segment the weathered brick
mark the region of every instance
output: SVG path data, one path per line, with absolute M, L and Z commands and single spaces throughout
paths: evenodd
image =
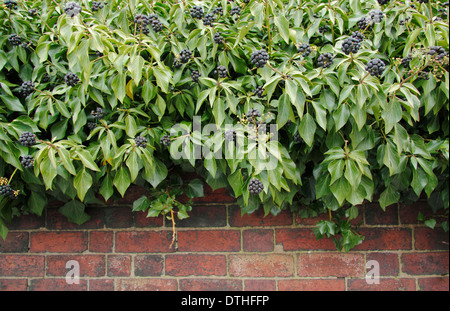
M 274 244 L 273 229 L 249 229 L 243 231 L 243 250 L 250 252 L 270 252 L 274 250 Z
M 89 233 L 89 251 L 91 252 L 108 253 L 112 252 L 113 246 L 113 232 L 111 231 L 92 231 L 90 232 Z
M 265 255 L 257 254 L 239 254 L 234 255 L 229 255 L 229 272 L 231 276 L 256 277 L 284 277 L 293 276 L 294 272 L 294 260 L 292 255 L 282 254 L 263 254 Z
M 30 235 L 26 232 L 9 232 L 4 241 L 1 237 L 0 240 L 0 253 L 24 253 L 28 252 L 29 236 Z
M 410 275 L 422 275 L 445 274 L 449 274 L 449 252 L 426 252 L 424 253 L 409 253 L 401 255 L 402 267 L 402 271 Z
M 203 227 L 223 227 L 227 225 L 226 214 L 226 205 L 197 205 L 193 205 L 192 210 L 189 214 L 190 217 L 182 220 L 175 219 L 176 226 L 181 228 L 192 227 L 200 228 Z M 172 221 L 166 221 L 166 226 L 172 226 Z
M 280 280 L 278 282 L 278 290 L 281 291 L 345 291 L 345 281 L 342 277 L 338 279 L 302 279 Z
M 69 221 L 67 217 L 59 212 L 59 210 L 54 208 L 50 208 L 46 209 L 46 215 L 47 223 L 46 228 L 50 230 L 69 230 L 92 229 L 103 228 L 104 224 L 103 215 L 104 207 L 87 206 L 85 211 L 90 217 L 90 219 L 84 223 L 80 225 Z
M 64 278 L 47 278 L 45 279 L 32 279 L 30 282 L 30 286 L 29 290 L 32 291 L 87 291 L 87 280 L 83 279 L 79 279 L 79 284 L 68 284 Z
M 112 278 L 107 278 L 103 279 L 90 279 L 88 280 L 89 284 L 89 291 L 114 291 L 114 279 Z
M 232 205 L 229 209 L 229 222 L 230 226 L 234 227 L 255 226 L 275 226 L 292 225 L 293 221 L 292 213 L 287 210 L 282 211 L 276 216 L 269 214 L 264 217 L 264 209 L 260 208 L 251 214 L 247 214 L 241 215 L 241 210 L 239 206 Z
M 214 252 L 235 252 L 240 251 L 240 232 L 237 230 L 187 230 L 185 231 L 178 231 L 178 251 L 187 252 L 203 252 L 207 251 Z
M 235 279 L 209 279 L 211 278 L 205 279 L 194 278 L 190 279 L 180 279 L 179 284 L 181 291 L 242 291 L 242 281 Z
M 449 277 L 447 276 L 445 277 L 437 277 L 419 278 L 418 280 L 419 286 L 419 290 L 426 291 L 449 291 Z
M 245 280 L 244 281 L 244 287 L 246 291 L 275 291 L 276 289 L 276 282 L 275 280 L 263 279 L 247 279 Z
M 354 277 L 363 276 L 365 273 L 365 263 L 363 254 L 345 253 L 312 253 L 310 254 L 299 254 L 297 261 L 297 270 L 298 276 L 305 277 L 326 277 L 330 276 L 341 277 Z
M 113 207 L 111 206 L 104 209 L 105 217 L 105 224 L 106 228 L 128 228 L 133 227 L 134 223 L 133 218 L 133 213 L 131 207 L 127 206 L 123 206 Z
M 87 276 L 91 277 L 104 276 L 105 274 L 105 257 L 102 255 L 48 255 L 47 259 L 46 276 L 66 276 L 67 272 L 72 269 L 72 267 L 66 268 L 67 261 L 74 260 L 79 263 L 80 273 L 81 277 Z
M 177 287 L 177 282 L 175 279 L 153 278 L 118 278 L 115 285 L 117 291 L 176 291 L 178 286 Z
M 136 255 L 134 262 L 134 274 L 137 276 L 157 276 L 162 275 L 163 267 L 164 260 L 162 256 L 158 255 Z
M 44 276 L 44 263 L 45 257 L 38 255 L 20 255 L 0 255 L 0 276 L 5 277 L 9 276 L 26 277 L 40 277 Z
M 8 229 L 11 230 L 24 230 L 39 229 L 45 227 L 45 218 L 43 215 L 39 216 L 35 214 L 29 214 L 27 215 L 22 215 L 19 217 L 14 217 L 11 222 L 11 223 L 6 222 L 5 224 Z
M 165 231 L 120 231 L 116 232 L 115 237 L 115 251 L 121 253 L 149 253 L 172 252 L 175 250 L 169 247 L 172 241 L 172 231 L 167 230 Z
M 66 253 L 80 253 L 88 249 L 88 235 L 86 231 L 68 231 L 54 232 L 48 231 L 50 232 L 32 232 L 30 236 L 30 252 L 43 252 Z
M 134 216 L 135 226 L 138 228 L 146 228 L 159 227 L 163 226 L 164 220 L 163 216 L 157 217 L 147 217 L 147 212 L 137 211 L 139 212 L 134 212 Z
M 431 207 L 430 208 L 425 200 L 420 200 L 411 204 L 405 204 L 399 203 L 399 216 L 401 224 L 417 224 L 421 223 L 416 219 L 421 212 L 425 217 L 431 217 L 433 214 Z
M 221 188 L 214 190 L 207 184 L 205 182 L 204 187 L 204 197 L 197 197 L 193 199 L 194 204 L 211 203 L 233 203 L 237 200 L 230 194 L 226 188 Z M 185 203 L 190 199 L 184 194 L 176 199 L 181 202 Z
M 107 258 L 107 275 L 110 276 L 130 276 L 131 272 L 131 256 L 125 255 L 108 255 Z
M 373 260 L 375 260 L 379 263 L 380 273 L 381 276 L 395 276 L 399 275 L 399 259 L 398 254 L 394 253 L 388 253 L 382 252 L 384 253 L 375 252 L 377 253 L 368 253 L 366 256 L 366 262 Z
M 358 232 L 364 236 L 364 241 L 360 244 L 354 247 L 353 250 L 408 250 L 412 249 L 412 231 L 408 228 L 378 228 L 361 228 Z
M 348 290 L 353 291 L 415 291 L 416 287 L 415 286 L 415 280 L 412 278 L 380 278 L 379 284 L 368 284 L 365 279 L 349 279 L 347 286 Z
M 5 291 L 26 291 L 28 288 L 28 280 L 26 279 L 0 279 L 0 291 L 4 292 Z
M 383 210 L 378 203 L 370 203 L 365 205 L 365 221 L 366 225 L 398 225 L 398 205 L 394 204 L 386 207 L 384 211 Z
M 444 231 L 442 228 L 436 228 L 432 229 L 427 227 L 418 227 L 414 229 L 414 243 L 415 249 L 420 250 L 449 250 L 449 233 Z
M 282 229 L 276 229 L 275 232 L 276 244 L 282 244 L 284 252 L 285 251 L 316 250 L 330 250 L 335 251 L 336 247 L 331 239 L 327 239 L 325 238 L 317 240 L 313 231 L 311 228 L 284 228 Z
M 211 276 L 209 275 L 221 276 L 226 275 L 227 268 L 226 263 L 226 259 L 224 255 L 204 255 L 192 254 L 194 255 L 186 254 L 175 254 L 173 255 L 167 255 L 165 261 L 165 271 L 166 275 L 179 276 L 187 276 L 191 275 L 200 276 Z

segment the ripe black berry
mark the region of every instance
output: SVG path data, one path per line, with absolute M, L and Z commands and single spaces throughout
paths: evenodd
M 246 115 L 248 119 L 249 118 L 255 119 L 257 117 L 261 117 L 261 113 L 255 108 L 251 108 L 247 113 Z
M 319 29 L 319 33 L 323 34 L 330 30 L 330 26 L 328 25 L 323 25 L 325 26 L 320 26 Z
M 19 140 L 20 144 L 26 147 L 28 147 L 32 146 L 36 144 L 36 135 L 30 132 L 26 131 L 27 132 L 24 132 L 20 135 Z
M 225 66 L 219 65 L 215 71 L 214 72 L 216 75 L 218 72 L 219 77 L 222 78 L 226 78 L 228 73 L 227 68 Z
M 441 60 L 442 59 L 446 56 L 448 55 L 448 54 L 443 47 L 439 46 L 431 46 L 429 51 L 426 53 L 429 55 L 431 55 L 431 57 L 437 60 Z
M 356 32 L 352 32 L 351 38 L 352 37 L 360 41 L 361 42 L 365 39 L 364 35 L 358 31 L 354 31 Z
M 135 142 L 138 147 L 146 148 L 147 144 L 147 140 L 146 138 L 142 136 L 139 136 L 135 138 Z
M 257 86 L 254 92 L 254 93 L 260 98 L 264 97 L 263 92 L 264 94 L 265 88 L 262 86 Z
M 4 4 L 7 8 L 11 10 L 13 9 L 17 9 L 17 2 L 12 0 L 5 0 L 4 3 Z
M 192 52 L 188 49 L 183 49 L 180 53 L 179 60 L 180 58 L 181 63 L 187 63 L 190 59 L 192 56 Z
M 429 0 L 418 0 L 419 3 L 424 3 L 424 4 L 429 2 L 427 1 Z
M 216 44 L 222 44 L 224 41 L 224 39 L 220 32 L 216 32 L 213 37 L 214 40 Z
M 30 155 L 26 155 L 22 157 L 20 161 L 23 167 L 26 168 L 32 168 L 34 164 L 34 160 L 32 156 Z
M 225 130 L 224 137 L 226 142 L 229 142 L 236 141 L 236 131 L 234 130 L 227 130 L 226 132 Z
M 264 190 L 264 188 L 263 184 L 260 180 L 256 178 L 252 178 L 249 183 L 248 185 L 248 189 L 251 194 L 258 194 Z
M 410 54 L 409 53 L 406 57 L 401 60 L 401 65 L 404 67 L 408 67 L 410 62 L 412 59 L 412 55 Z
M 198 72 L 200 71 L 194 70 L 193 70 L 191 74 L 191 79 L 192 77 L 193 82 L 198 83 L 199 79 L 199 77 L 202 75 Z
M 64 76 L 64 80 L 67 85 L 71 87 L 72 87 L 80 83 L 80 80 L 77 75 L 71 72 L 69 72 Z
M 374 22 L 375 23 L 379 23 L 383 20 L 384 16 L 383 12 L 379 10 L 375 9 L 373 11 L 372 9 L 369 13 L 370 20 Z
M 28 10 L 28 14 L 31 16 L 33 16 L 37 15 L 38 11 L 36 8 L 33 8 Z
M 8 184 L 4 185 L 0 185 L 0 196 L 9 197 L 11 197 L 14 193 L 14 189 L 13 191 L 12 187 Z
M 319 67 L 327 68 L 329 67 L 333 64 L 334 58 L 332 54 L 328 52 L 320 55 L 319 56 L 317 60 L 317 63 Z
M 345 54 L 347 55 L 351 53 L 356 53 L 358 52 L 360 48 L 361 42 L 360 40 L 354 37 L 347 37 L 349 38 L 345 39 L 342 45 L 342 49 Z
M 73 17 L 77 15 L 81 12 L 82 8 L 81 7 L 78 3 L 71 1 L 65 4 L 64 11 L 69 17 Z
M 269 54 L 263 49 L 255 51 L 251 54 L 251 60 L 252 64 L 259 68 L 260 68 L 264 67 L 269 59 Z
M 170 137 L 169 135 L 165 135 L 161 137 L 160 142 L 161 144 L 165 146 L 169 146 L 170 144 Z
M 104 113 L 103 109 L 99 107 L 97 107 L 95 111 L 93 110 L 92 109 L 91 114 L 94 118 L 94 119 L 98 120 L 102 118 Z
M 370 28 L 372 24 L 371 20 L 365 17 L 361 17 L 359 21 L 357 23 L 358 28 L 362 30 L 364 30 Z
M 237 6 L 238 7 L 233 7 L 230 12 L 231 17 L 232 16 L 235 15 L 239 16 L 241 13 L 241 8 Z
M 151 19 L 151 23 L 150 24 L 154 32 L 160 32 L 162 30 L 163 26 L 162 22 L 161 22 L 157 16 Z
M 377 0 L 380 6 L 383 5 L 387 4 L 391 1 L 389 0 Z
M 308 43 L 303 43 L 299 45 L 297 51 L 299 52 L 297 53 L 302 53 L 302 56 L 305 57 L 309 56 L 309 54 L 313 51 Z
M 294 143 L 299 143 L 301 142 L 301 138 L 299 133 L 300 132 L 296 131 L 293 137 Z
M 182 65 L 182 64 L 179 59 L 175 58 L 177 59 L 174 59 L 173 63 L 173 67 L 177 69 L 181 67 Z
M 365 68 L 372 76 L 380 77 L 385 69 L 385 65 L 380 59 L 376 58 L 377 59 L 373 59 L 368 62 Z
M 215 19 L 216 19 L 214 14 L 212 13 L 207 13 L 203 18 L 203 24 L 206 26 L 212 26 L 215 21 Z
M 11 45 L 15 46 L 19 46 L 22 42 L 21 37 L 16 34 L 11 34 L 10 36 L 9 34 L 8 40 Z
M 26 81 L 21 84 L 21 92 L 22 96 L 26 97 L 34 92 L 34 87 L 35 87 L 33 82 L 29 81 Z
M 87 122 L 87 123 L 86 125 L 89 130 L 90 131 L 91 131 L 96 128 L 97 124 L 94 122 Z
M 223 8 L 221 7 L 214 7 L 212 11 L 212 13 L 217 15 L 222 16 L 223 14 Z
M 192 18 L 201 19 L 204 15 L 203 7 L 199 6 L 194 6 L 194 7 L 190 9 L 190 14 Z
M 429 80 L 429 73 L 425 71 L 421 71 L 420 73 L 419 71 L 418 77 L 419 79 L 428 80 Z
M 99 1 L 93 1 L 92 6 L 92 11 L 97 11 L 101 10 L 104 6 L 105 4 L 103 2 Z

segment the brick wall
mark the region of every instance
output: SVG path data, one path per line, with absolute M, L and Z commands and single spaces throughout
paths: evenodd
M 132 213 L 129 202 L 140 196 L 139 191 L 133 193 L 126 199 L 104 207 L 88 207 L 91 220 L 80 226 L 70 223 L 54 208 L 47 208 L 43 217 L 29 216 L 18 218 L 9 226 L 10 232 L 5 242 L 0 239 L 0 290 L 36 291 L 45 290 L 114 290 L 118 291 L 141 290 L 205 290 L 246 291 L 361 290 L 449 290 L 449 235 L 439 228 L 432 230 L 418 224 L 416 218 L 419 210 L 426 214 L 428 210 L 423 202 L 407 206 L 390 205 L 384 213 L 377 204 L 366 205 L 360 212 L 361 232 L 366 237 L 364 243 L 347 253 L 338 253 L 330 240 L 316 240 L 311 229 L 319 219 L 326 219 L 327 215 L 311 219 L 303 219 L 284 211 L 278 217 L 268 216 L 264 218 L 260 212 L 242 216 L 233 198 L 221 189 L 214 192 L 207 189 L 205 197 L 197 200 L 190 218 L 177 222 L 178 239 L 175 248 L 169 248 L 172 238 L 171 222 L 160 218 L 146 218 L 144 213 Z M 80 284 L 67 284 L 65 280 L 67 260 L 77 260 L 80 266 Z M 380 266 L 380 285 L 368 284 L 365 279 L 368 260 L 377 260 Z

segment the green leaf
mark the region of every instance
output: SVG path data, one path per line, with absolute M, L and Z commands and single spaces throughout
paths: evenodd
M 299 129 L 299 133 L 301 137 L 307 144 L 307 145 L 311 147 L 314 141 L 314 135 L 317 127 L 315 122 L 311 115 L 307 112 L 303 117 L 300 123 Z
M 186 194 L 189 198 L 202 197 L 204 196 L 203 189 L 203 182 L 199 179 L 194 179 L 190 181 L 186 189 Z
M 28 207 L 30 208 L 31 212 L 39 216 L 41 216 L 44 209 L 47 204 L 47 198 L 39 193 L 34 191 L 32 191 L 30 196 L 27 203 L 28 203 Z
M 114 192 L 112 179 L 111 174 L 107 174 L 104 179 L 103 178 L 102 184 L 99 190 L 100 193 L 103 197 L 105 201 L 109 201 L 107 200 L 112 196 Z
M 147 196 L 143 195 L 138 199 L 133 202 L 133 206 L 132 210 L 133 212 L 140 211 L 144 211 L 148 209 L 150 205 L 151 201 Z
M 100 170 L 92 157 L 92 155 L 86 150 L 77 150 L 76 153 L 83 164 L 86 167 L 94 171 L 100 171 Z
M 425 221 L 424 220 L 424 224 L 428 227 L 432 229 L 434 229 L 436 224 L 436 220 L 434 219 L 429 219 Z
M 277 27 L 281 36 L 288 45 L 289 43 L 289 23 L 287 19 L 284 16 L 280 15 L 279 16 L 275 16 L 274 20 L 275 24 Z
M 85 169 L 81 169 L 77 174 L 74 179 L 73 185 L 77 191 L 77 194 L 80 200 L 83 201 L 87 192 L 88 192 L 92 185 L 92 177 Z
M 116 174 L 113 181 L 114 186 L 115 186 L 123 198 L 125 194 L 131 183 L 130 177 L 128 169 L 122 166 L 116 173 Z
M 84 223 L 90 219 L 90 217 L 85 211 L 85 205 L 82 203 L 76 200 L 72 200 L 67 203 L 61 207 L 59 208 L 59 212 L 68 218 L 69 221 L 77 224 L 80 225 Z
M 399 192 L 395 190 L 393 186 L 391 184 L 387 186 L 387 187 L 380 195 L 379 202 L 382 209 L 385 210 L 386 207 L 393 204 L 397 203 L 400 198 L 400 196 Z

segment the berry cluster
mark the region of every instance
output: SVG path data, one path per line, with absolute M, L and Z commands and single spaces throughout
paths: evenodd
M 104 113 L 103 109 L 99 107 L 97 107 L 95 111 L 93 110 L 92 109 L 91 114 L 94 118 L 94 119 L 98 120 L 102 118 Z
M 28 10 L 28 14 L 31 16 L 33 16 L 37 15 L 38 11 L 36 8 L 33 8 Z
M 373 11 L 372 9 L 369 13 L 370 20 L 374 22 L 375 23 L 382 23 L 380 22 L 384 19 L 384 15 L 382 11 L 375 9 Z
M 376 58 L 371 60 L 366 64 L 365 70 L 369 72 L 371 76 L 373 76 L 380 77 L 384 71 L 385 69 L 385 65 L 380 59 Z
M 293 136 L 293 139 L 294 143 L 298 144 L 299 143 L 301 142 L 301 138 L 299 133 L 297 130 Z
M 190 13 L 191 17 L 197 19 L 201 19 L 204 15 L 203 7 L 199 6 L 194 6 L 194 7 L 190 9 Z
M 162 22 L 160 21 L 157 15 L 150 15 L 151 22 L 150 23 L 151 26 L 154 32 L 159 32 L 162 30 L 163 26 Z M 148 33 L 148 29 L 146 26 L 143 30 L 144 33 Z
M 319 67 L 326 68 L 330 67 L 333 63 L 334 62 L 334 58 L 332 54 L 328 52 L 320 55 L 319 56 L 317 60 L 317 63 Z
M 20 161 L 22 166 L 26 169 L 28 168 L 32 168 L 34 164 L 34 158 L 30 155 L 26 155 L 22 157 Z
M 33 93 L 35 86 L 33 82 L 29 81 L 26 81 L 21 84 L 21 92 L 22 96 L 26 97 Z
M 391 1 L 389 0 L 377 0 L 380 6 L 383 5 L 387 4 Z
M 64 76 L 64 80 L 67 85 L 71 87 L 72 87 L 80 83 L 80 80 L 77 75 L 71 72 L 69 72 Z
M 184 49 L 180 52 L 179 59 L 181 63 L 187 63 L 190 59 L 192 56 L 192 51 L 191 51 L 188 49 Z
M 257 117 L 261 117 L 261 113 L 255 108 L 251 108 L 246 114 L 247 118 L 250 118 L 255 119 Z
M 165 146 L 169 146 L 170 144 L 170 140 L 171 140 L 169 135 L 165 135 L 161 137 L 160 142 L 161 144 Z
M 442 60 L 445 56 L 449 55 L 448 54 L 443 47 L 439 46 L 431 46 L 429 51 L 426 53 L 436 60 Z
M 347 55 L 351 53 L 357 53 L 359 50 L 361 45 L 361 41 L 358 38 L 354 37 L 351 36 L 344 40 L 342 47 L 343 52 Z
M 224 41 L 224 39 L 220 32 L 216 32 L 213 37 L 214 42 L 217 44 L 222 44 Z
M 423 3 L 424 4 L 428 3 L 428 0 L 418 0 L 419 3 Z
M 147 140 L 146 138 L 142 136 L 139 136 L 135 138 L 135 142 L 138 147 L 146 148 L 147 144 Z
M 219 65 L 215 71 L 214 69 L 214 74 L 215 74 L 219 73 L 218 74 L 220 78 L 226 78 L 228 73 L 228 71 L 226 67 L 221 65 Z
M 319 29 L 319 33 L 323 34 L 330 30 L 330 26 L 328 25 L 323 25 L 325 26 L 320 26 Z
M 216 15 L 222 16 L 223 14 L 223 8 L 221 7 L 215 7 L 212 9 L 212 13 Z
M 87 123 L 86 125 L 89 130 L 90 131 L 91 131 L 96 128 L 97 124 L 94 122 L 87 122 Z
M 254 93 L 260 98 L 264 97 L 263 92 L 264 94 L 265 88 L 262 86 L 257 86 L 254 92 Z
M 263 49 L 255 51 L 251 54 L 250 60 L 251 59 L 252 64 L 259 68 L 260 68 L 264 67 L 269 59 L 269 54 Z
M 134 18 L 134 23 L 139 26 L 143 29 L 147 27 L 150 23 L 151 22 L 151 18 L 149 16 L 142 14 L 136 14 Z
M 198 70 L 193 70 L 191 73 L 191 77 L 193 81 L 193 82 L 198 83 L 199 79 L 199 78 L 201 75 Z
M 216 19 L 215 15 L 212 13 L 207 13 L 203 18 L 203 24 L 206 26 L 212 26 Z
M 404 26 L 406 23 L 407 22 L 411 19 L 410 18 L 408 15 L 407 17 L 404 18 L 406 19 L 399 20 L 399 24 L 400 26 Z
M 364 35 L 358 31 L 354 31 L 356 32 L 352 32 L 351 38 L 352 37 L 360 41 L 361 42 L 365 39 Z
M 104 3 L 100 1 L 93 1 L 92 6 L 92 11 L 98 11 L 102 9 L 107 3 L 108 2 L 104 2 Z
M 224 138 L 226 142 L 231 142 L 236 141 L 236 131 L 234 130 L 226 130 L 224 134 Z
M 408 67 L 410 62 L 412 59 L 412 55 L 410 54 L 409 53 L 406 57 L 401 60 L 401 65 L 404 67 Z
M 309 56 L 312 51 L 312 50 L 309 44 L 307 43 L 303 43 L 299 45 L 297 49 L 298 53 L 302 53 L 302 56 L 305 57 Z
M 64 11 L 68 16 L 72 18 L 80 13 L 82 9 L 80 5 L 78 3 L 71 1 L 65 4 Z
M 17 9 L 17 2 L 12 0 L 5 0 L 4 3 L 4 4 L 7 8 L 11 10 L 16 9 Z
M 248 189 L 251 194 L 258 194 L 264 190 L 264 188 L 263 184 L 260 180 L 256 178 L 252 178 L 249 183 L 248 185 Z
M 1 178 L 0 179 L 0 196 L 8 197 L 12 199 L 16 199 L 18 195 L 19 191 L 14 191 L 10 185 L 6 183 L 9 181 L 5 178 L 3 177 Z
M 235 15 L 239 16 L 241 13 L 241 8 L 237 6 L 232 8 L 231 9 L 230 14 L 231 16 Z
M 371 27 L 372 23 L 371 20 L 370 20 L 365 17 L 361 17 L 358 21 L 357 24 L 358 28 L 362 30 L 364 30 L 370 27 Z
M 32 146 L 36 144 L 36 135 L 30 132 L 26 131 L 20 135 L 19 140 L 20 144 L 26 147 L 28 147 Z
M 8 36 L 8 40 L 11 45 L 15 46 L 19 46 L 22 42 L 21 37 L 16 34 L 12 34 Z

